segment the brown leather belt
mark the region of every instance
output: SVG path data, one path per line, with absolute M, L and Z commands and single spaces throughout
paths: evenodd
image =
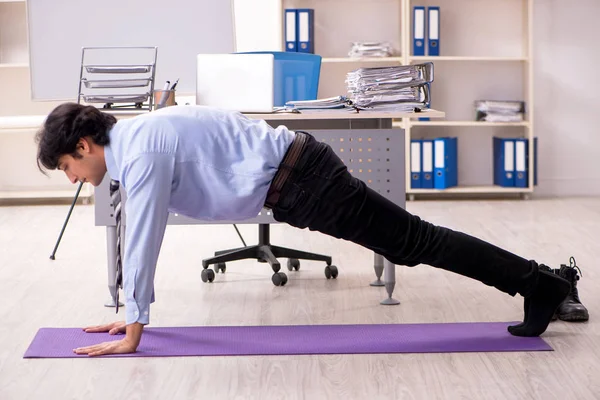
M 305 133 L 299 131 L 295 133 L 295 137 L 287 151 L 272 182 L 268 191 L 265 203 L 265 207 L 269 208 L 273 208 L 277 203 L 284 185 L 302 154 L 308 137 Z

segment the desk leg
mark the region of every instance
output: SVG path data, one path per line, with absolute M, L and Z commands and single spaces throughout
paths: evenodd
M 116 251 L 117 241 L 116 226 L 107 226 L 107 259 L 108 279 L 108 283 L 109 293 L 111 297 L 105 304 L 106 307 L 115 307 L 116 293 L 115 294 L 116 272 Z M 123 305 L 120 301 L 119 306 Z
M 381 279 L 384 269 L 384 260 L 383 256 L 378 254 L 374 252 L 374 268 L 376 276 L 377 279 L 371 283 L 370 282 L 370 286 L 384 286 L 384 282 Z
M 385 305 L 397 305 L 401 302 L 392 297 L 395 285 L 395 265 L 386 259 L 384 259 L 384 277 L 385 287 L 389 297 L 381 302 L 380 304 Z

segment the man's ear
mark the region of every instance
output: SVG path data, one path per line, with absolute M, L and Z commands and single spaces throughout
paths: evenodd
M 81 153 L 90 153 L 91 149 L 89 139 L 84 137 L 85 138 L 80 138 L 79 140 L 76 148 L 78 151 L 81 150 Z

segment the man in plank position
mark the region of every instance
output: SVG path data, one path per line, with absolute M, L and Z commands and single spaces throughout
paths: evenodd
M 169 212 L 205 220 L 242 220 L 255 217 L 263 207 L 271 208 L 275 219 L 301 229 L 308 228 L 334 237 L 351 241 L 382 255 L 395 264 L 410 266 L 426 264 L 478 280 L 513 296 L 519 294 L 524 297 L 524 322 L 507 328 L 511 334 L 519 336 L 538 336 L 545 331 L 556 309 L 570 292 L 570 283 L 539 265 L 472 236 L 429 223 L 403 209 L 372 190 L 362 181 L 352 176 L 329 145 L 316 141 L 309 133 L 289 131 L 284 125 L 273 129 L 264 121 L 250 119 L 239 113 L 199 106 L 174 106 L 128 119 L 120 120 L 91 106 L 65 102 L 51 112 L 37 136 L 39 167 L 63 170 L 72 183 L 87 182 L 98 187 L 106 173 L 125 188 L 128 197 L 123 280 L 127 320 L 85 329 L 89 332 L 126 333 L 123 339 L 73 350 L 78 354 L 98 355 L 136 352 L 144 326 L 149 323 L 149 308 L 154 299 L 154 274 Z

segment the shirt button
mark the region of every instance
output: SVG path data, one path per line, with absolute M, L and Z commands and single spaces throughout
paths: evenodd
M 139 313 L 137 310 L 133 313 L 136 315 L 140 314 Z
M 144 315 L 148 315 L 149 314 L 147 310 L 145 313 L 144 311 Z

